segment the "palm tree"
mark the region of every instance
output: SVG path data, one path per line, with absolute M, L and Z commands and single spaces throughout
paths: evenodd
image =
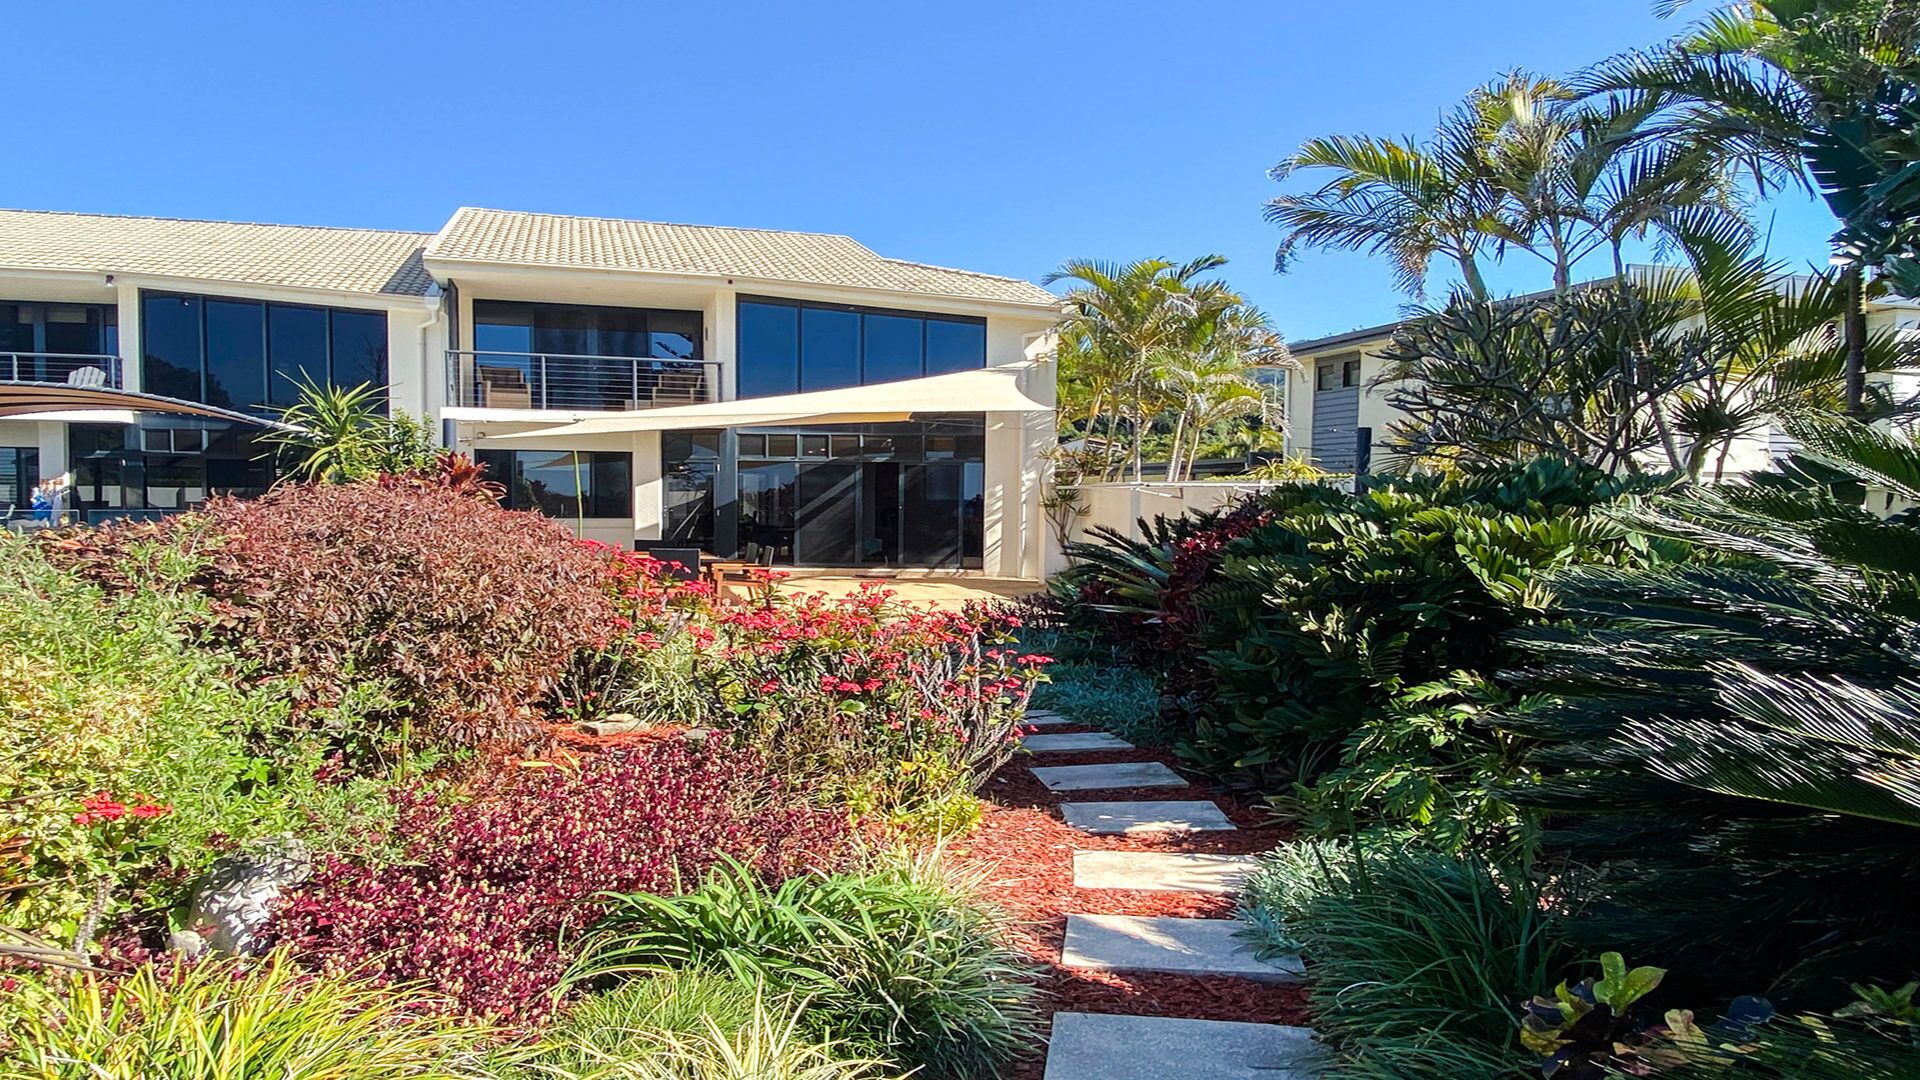
M 1176 417 L 1166 474 L 1168 482 L 1188 479 L 1203 434 L 1209 427 L 1235 418 L 1258 414 L 1265 397 L 1250 375 L 1251 365 L 1236 349 L 1226 351 L 1169 349 L 1154 355 L 1154 379 L 1171 401 Z
M 1633 52 L 1603 63 L 1578 82 L 1584 94 L 1640 96 L 1652 106 L 1638 138 L 1656 141 L 1690 154 L 1709 153 L 1739 165 L 1764 191 L 1780 185 L 1820 191 L 1847 228 L 1836 238 L 1848 268 L 1845 286 L 1849 308 L 1843 323 L 1847 352 L 1842 391 L 1847 412 L 1858 417 L 1865 409 L 1866 338 L 1864 265 L 1877 253 L 1860 241 L 1884 215 L 1883 182 L 1911 173 L 1920 155 L 1920 79 L 1920 11 L 1899 0 L 1744 0 L 1712 15 L 1696 29 L 1656 53 Z
M 1489 294 L 1478 264 L 1497 234 L 1503 197 L 1488 173 L 1478 130 L 1457 114 L 1443 121 L 1431 142 L 1421 147 L 1410 140 L 1355 136 L 1331 136 L 1311 140 L 1269 172 L 1273 179 L 1283 182 L 1304 169 L 1331 169 L 1335 175 L 1319 188 L 1305 194 L 1277 196 L 1266 203 L 1265 218 L 1286 231 L 1274 259 L 1277 272 L 1287 271 L 1299 246 L 1387 255 L 1394 268 L 1397 284 L 1409 294 L 1421 298 L 1432 260 L 1438 256 L 1455 261 L 1470 292 L 1483 298 Z
M 1555 80 L 1516 70 L 1474 91 L 1443 118 L 1428 144 L 1360 137 L 1314 139 L 1272 172 L 1279 180 L 1305 168 L 1331 169 L 1337 175 L 1313 192 L 1270 199 L 1265 216 L 1286 229 L 1276 265 L 1284 271 L 1298 245 L 1385 253 L 1392 259 L 1402 288 L 1421 297 L 1432 257 L 1447 256 L 1458 265 L 1470 297 L 1489 298 L 1479 265 L 1482 257 L 1502 258 L 1511 249 L 1533 254 L 1550 264 L 1555 292 L 1570 289 L 1574 265 L 1602 249 L 1611 253 L 1617 277 L 1625 278 L 1624 243 L 1656 232 L 1672 242 L 1697 234 L 1739 237 L 1746 226 L 1740 207 L 1717 157 L 1638 145 L 1631 137 L 1653 105 L 1626 97 L 1596 108 L 1583 105 L 1572 90 Z
M 1100 403 L 1112 399 L 1114 415 L 1126 419 L 1132 434 L 1131 466 L 1135 480 L 1140 479 L 1142 461 L 1140 440 L 1156 410 L 1152 392 L 1152 359 L 1159 351 L 1193 344 L 1198 328 L 1217 322 L 1224 313 L 1244 306 L 1244 299 L 1216 280 L 1200 280 L 1200 276 L 1225 264 L 1225 256 L 1207 255 L 1179 265 L 1164 259 L 1146 259 L 1124 264 L 1072 259 L 1045 279 L 1046 283 L 1072 281 L 1080 283 L 1065 296 L 1071 313 L 1062 331 L 1063 338 L 1075 339 L 1076 363 L 1097 373 Z M 1089 433 L 1094 425 L 1095 412 L 1089 415 Z
M 1625 281 L 1624 244 L 1656 233 L 1664 242 L 1686 250 L 1703 237 L 1728 246 L 1746 246 L 1752 233 L 1727 170 L 1711 155 L 1639 142 L 1634 136 L 1654 106 L 1645 98 L 1620 97 L 1590 108 L 1562 82 L 1517 70 L 1472 94 L 1466 104 L 1484 135 L 1488 168 L 1512 207 L 1498 251 L 1512 246 L 1536 255 L 1551 265 L 1554 292 L 1564 295 L 1571 286 L 1574 265 L 1603 250 L 1610 254 L 1616 281 Z

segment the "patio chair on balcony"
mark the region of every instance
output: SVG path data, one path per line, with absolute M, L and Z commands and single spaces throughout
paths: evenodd
M 524 372 L 514 367 L 480 365 L 477 369 L 479 378 L 480 406 L 491 408 L 528 409 L 532 407 L 532 394 Z
M 107 386 L 108 380 L 107 373 L 99 367 L 91 366 L 83 366 L 75 369 L 68 375 L 66 381 L 67 385 L 77 387 L 98 388 Z

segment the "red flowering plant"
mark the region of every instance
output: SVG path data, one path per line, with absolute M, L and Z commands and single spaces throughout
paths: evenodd
M 577 650 L 557 685 L 552 702 L 555 711 L 570 721 L 583 722 L 623 715 L 662 725 L 691 725 L 704 721 L 706 698 L 696 689 L 691 668 L 701 644 L 712 639 L 709 631 L 694 631 L 713 622 L 713 589 L 707 582 L 675 578 L 666 562 L 596 541 L 580 541 L 581 547 L 606 561 L 601 585 L 612 612 L 588 645 Z
M 719 724 L 810 790 L 859 811 L 894 817 L 943 816 L 1011 755 L 1015 747 L 1015 727 L 1048 658 L 1022 652 L 1013 637 L 1020 620 L 1010 612 L 976 605 L 961 611 L 932 611 L 904 605 L 876 582 L 838 600 L 810 592 L 757 589 L 751 603 L 723 603 L 704 582 L 674 580 L 657 560 L 601 547 L 609 565 L 607 586 L 623 612 L 607 644 L 575 670 L 618 656 L 619 674 L 586 691 L 595 699 L 560 703 L 567 713 L 626 711 L 664 722 Z
M 601 916 L 603 891 L 674 894 L 699 884 L 723 859 L 737 860 L 774 881 L 811 869 L 835 869 L 849 839 L 844 816 L 803 806 L 793 788 L 749 752 L 656 744 L 625 753 L 594 755 L 575 765 L 524 768 L 476 785 L 461 802 L 419 788 L 392 793 L 399 812 L 391 833 L 399 857 L 390 861 L 328 859 L 281 907 L 275 918 L 276 935 L 306 963 L 392 982 L 422 982 L 465 1012 L 519 1024 L 535 1025 L 550 1011 L 579 933 Z

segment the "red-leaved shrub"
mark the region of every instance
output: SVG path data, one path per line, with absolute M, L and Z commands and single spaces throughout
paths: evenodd
M 355 682 L 383 683 L 394 705 L 384 722 L 408 722 L 416 734 L 465 746 L 528 733 L 529 708 L 550 690 L 577 648 L 603 638 L 616 611 L 601 584 L 606 560 L 579 545 L 563 526 L 536 514 L 503 510 L 481 491 L 429 478 L 384 478 L 377 483 L 313 484 L 279 488 L 260 499 L 213 499 L 202 512 L 151 525 L 91 530 L 61 537 L 52 544 L 54 556 L 111 587 L 120 583 L 116 569 L 157 542 L 192 546 L 207 558 L 194 583 L 212 598 L 212 620 L 200 630 L 207 639 L 259 663 L 261 676 L 293 675 L 301 710 L 335 705 Z
M 677 893 L 697 887 L 723 856 L 739 859 L 774 880 L 837 862 L 849 834 L 844 813 L 805 808 L 751 756 L 661 744 L 629 752 L 590 757 L 577 768 L 524 769 L 479 789 L 463 802 L 446 802 L 420 793 L 394 795 L 400 809 L 394 829 L 401 856 L 393 863 L 326 862 L 282 907 L 275 921 L 279 936 L 307 962 L 393 981 L 422 981 L 473 1014 L 529 1025 L 543 1017 L 570 958 L 564 945 L 599 917 L 601 891 Z

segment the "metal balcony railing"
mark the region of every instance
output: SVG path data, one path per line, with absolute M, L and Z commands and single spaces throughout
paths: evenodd
M 29 352 L 0 352 L 0 381 L 62 383 L 70 385 L 119 389 L 123 387 L 121 357 L 105 354 L 80 354 Z
M 447 355 L 452 399 L 462 406 L 486 408 L 624 411 L 704 402 L 717 399 L 718 362 L 686 360 L 564 354 L 450 350 Z

